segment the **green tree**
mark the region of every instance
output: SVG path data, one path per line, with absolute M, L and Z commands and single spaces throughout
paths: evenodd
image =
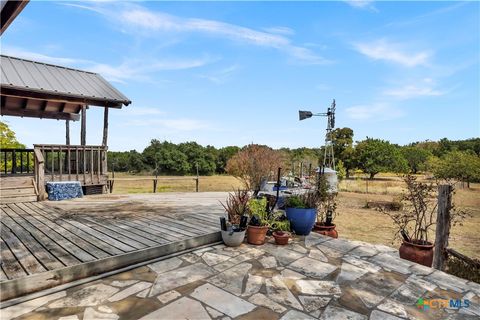
M 424 171 L 427 166 L 427 161 L 432 155 L 432 153 L 426 149 L 423 149 L 416 146 L 409 146 L 401 148 L 401 151 L 408 164 L 410 172 L 415 174 L 420 171 Z
M 8 124 L 6 122 L 0 121 L 0 147 L 3 148 L 18 148 L 22 149 L 26 148 L 26 146 L 17 140 L 15 132 L 9 128 Z
M 143 160 L 143 156 L 135 150 L 131 150 L 128 154 L 127 159 L 128 167 L 128 171 L 130 172 L 139 173 L 145 170 L 146 166 Z
M 355 156 L 357 160 L 357 167 L 370 175 L 370 179 L 373 179 L 375 175 L 381 172 L 405 172 L 407 169 L 407 163 L 400 151 L 398 147 L 386 141 L 379 139 L 368 138 L 358 143 L 355 149 Z
M 225 170 L 228 160 L 238 153 L 240 149 L 239 147 L 235 146 L 228 146 L 222 148 L 218 150 L 216 161 L 216 172 L 221 174 L 226 173 L 226 170 Z
M 430 159 L 430 166 L 435 177 L 442 179 L 452 179 L 463 182 L 461 183 L 467 182 L 467 186 L 470 187 L 470 182 L 475 181 L 480 181 L 480 157 L 472 151 L 455 151 L 457 150 L 446 153 L 442 158 Z
M 331 135 L 334 151 L 335 159 L 342 161 L 343 167 L 345 169 L 346 177 L 348 178 L 351 171 L 355 169 L 356 163 L 354 155 L 353 140 L 354 133 L 352 129 L 347 127 L 342 128 L 338 128 L 333 130 Z
M 148 147 L 144 149 L 143 153 L 142 153 L 144 161 L 150 169 L 154 170 L 157 169 L 159 173 L 168 174 L 177 174 L 179 175 L 192 173 L 192 164 L 188 162 L 188 157 L 182 152 L 176 144 L 165 141 L 161 142 L 157 139 L 153 139 Z
M 216 168 L 216 153 L 213 153 L 210 146 L 204 147 L 195 142 L 186 142 L 178 145 L 178 150 L 187 156 L 187 162 L 191 165 L 191 170 L 189 173 L 195 174 L 197 165 L 198 167 L 199 173 L 203 175 L 210 175 L 214 173 Z M 210 152 L 207 151 L 210 150 Z

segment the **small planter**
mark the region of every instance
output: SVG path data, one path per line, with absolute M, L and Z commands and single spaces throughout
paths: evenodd
M 268 230 L 268 226 L 261 226 L 261 227 L 249 225 L 247 229 L 247 241 L 249 244 L 258 245 L 263 245 L 265 242 L 266 235 Z
M 429 242 L 424 243 L 416 240 L 414 240 L 411 242 L 403 241 L 403 242 L 399 249 L 399 253 L 401 258 L 429 267 L 432 266 L 434 250 L 433 251 L 434 245 Z
M 291 225 L 291 229 L 298 235 L 308 235 L 311 231 L 315 223 L 317 213 L 317 209 L 293 208 L 287 208 L 286 211 L 287 218 L 289 219 Z
M 222 239 L 225 245 L 231 247 L 235 247 L 239 246 L 243 243 L 245 236 L 245 230 L 243 231 L 239 231 L 235 232 L 231 230 L 225 231 L 221 230 L 222 238 Z
M 272 234 L 275 240 L 275 243 L 278 245 L 287 245 L 290 237 L 290 233 L 281 231 L 277 231 Z
M 313 231 L 320 234 L 334 238 L 338 238 L 338 233 L 336 229 L 335 230 L 336 226 L 337 225 L 333 224 L 330 226 L 326 226 L 322 224 L 324 223 L 320 223 L 316 222 Z

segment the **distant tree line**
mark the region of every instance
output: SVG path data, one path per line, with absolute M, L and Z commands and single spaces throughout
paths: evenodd
M 472 181 L 480 181 L 480 138 L 453 141 L 445 138 L 438 141 L 430 141 L 416 142 L 403 146 L 391 143 L 385 140 L 368 137 L 361 141 L 353 142 L 354 134 L 351 128 L 338 128 L 332 131 L 332 137 L 338 172 L 341 177 L 349 177 L 352 173 L 360 171 L 373 179 L 379 172 L 412 173 L 428 172 L 439 178 L 446 179 L 454 179 L 468 183 Z M 141 153 L 134 150 L 126 152 L 108 152 L 108 158 L 109 170 L 135 173 L 146 172 L 163 175 L 193 175 L 197 173 L 197 167 L 199 175 L 227 174 L 227 165 L 230 159 L 240 151 L 248 147 L 229 146 L 221 148 L 216 148 L 210 145 L 202 146 L 195 142 L 190 142 L 175 144 L 170 142 L 153 139 L 147 148 Z M 324 151 L 323 147 L 319 148 L 283 148 L 274 150 L 282 160 L 282 165 L 284 172 L 299 175 L 302 168 L 305 174 L 310 167 L 314 168 L 318 166 Z
M 480 181 L 480 138 L 461 140 L 451 140 L 444 138 L 438 141 L 428 141 L 416 142 L 402 146 L 383 140 L 368 137 L 364 140 L 353 143 L 354 131 L 349 128 L 338 128 L 332 131 L 332 138 L 338 173 L 341 179 L 359 171 L 373 178 L 381 172 L 407 173 L 429 173 L 439 179 L 452 179 L 467 183 Z M 189 142 L 177 144 L 154 139 L 141 153 L 134 150 L 122 152 L 108 152 L 108 165 L 110 171 L 167 175 L 195 175 L 198 171 L 199 175 L 227 174 L 228 163 L 230 159 L 250 146 L 239 147 L 233 146 L 218 148 L 209 145 L 203 146 L 195 142 Z M 314 168 L 319 165 L 324 152 L 324 148 L 283 148 L 274 150 L 266 146 L 255 148 L 256 154 L 268 154 L 273 167 L 277 166 L 280 158 L 284 173 L 298 175 L 302 169 L 305 174 L 310 167 Z M 26 148 L 17 139 L 14 133 L 5 122 L 0 121 L 0 147 L 5 148 Z M 242 159 L 240 154 L 230 166 L 231 173 L 241 170 L 242 165 L 237 159 Z M 278 156 L 272 156 L 269 150 L 275 152 Z M 246 161 L 252 158 L 248 156 L 243 158 Z

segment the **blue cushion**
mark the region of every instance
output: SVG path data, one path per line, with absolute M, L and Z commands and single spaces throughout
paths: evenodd
M 74 198 L 83 197 L 82 188 L 80 182 L 76 181 L 65 181 L 63 182 L 47 182 L 48 199 L 57 201 L 60 200 L 70 199 Z

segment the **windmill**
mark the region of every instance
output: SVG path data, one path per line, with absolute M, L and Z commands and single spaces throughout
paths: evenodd
M 335 126 L 335 115 L 336 103 L 334 99 L 330 107 L 328 108 L 326 113 L 317 113 L 315 114 L 310 111 L 299 111 L 299 121 L 309 118 L 313 116 L 323 116 L 327 117 L 327 126 L 325 138 L 325 144 L 323 162 L 323 169 L 327 167 L 335 170 L 335 161 L 333 143 L 332 135 L 332 131 Z

